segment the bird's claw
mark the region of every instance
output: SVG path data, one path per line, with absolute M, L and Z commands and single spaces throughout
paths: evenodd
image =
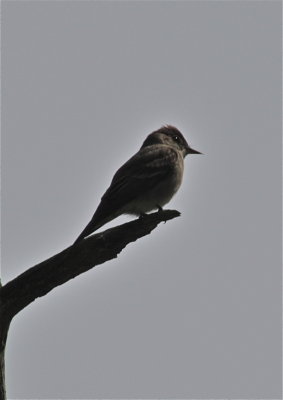
M 159 205 L 157 205 L 158 211 L 158 213 L 162 213 L 163 212 L 163 208 Z M 166 221 L 163 222 L 166 223 Z

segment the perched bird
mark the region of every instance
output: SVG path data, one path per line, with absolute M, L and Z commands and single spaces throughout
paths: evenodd
M 173 126 L 166 125 L 148 135 L 138 152 L 133 156 L 123 165 L 118 170 L 115 174 L 109 187 L 103 196 L 91 220 L 73 244 L 75 244 L 79 242 L 106 223 L 123 214 L 142 215 L 155 209 L 162 210 L 162 207 L 169 202 L 180 186 L 182 181 L 184 166 L 184 157 L 188 154 L 202 154 L 191 148 L 179 130 Z

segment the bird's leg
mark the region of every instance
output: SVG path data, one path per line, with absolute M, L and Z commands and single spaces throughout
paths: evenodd
M 163 212 L 163 208 L 161 206 L 157 204 L 158 212 L 158 213 L 162 213 Z M 166 221 L 163 222 L 166 223 Z
M 139 218 L 140 219 L 141 219 L 145 218 L 147 214 L 143 212 L 141 212 Z

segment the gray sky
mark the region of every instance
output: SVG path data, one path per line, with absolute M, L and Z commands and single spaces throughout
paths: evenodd
M 191 145 L 206 155 L 186 157 L 184 183 L 168 207 L 182 211 L 182 217 L 162 225 L 149 236 L 129 246 L 118 258 L 75 279 L 35 302 L 17 316 L 11 326 L 7 350 L 7 386 L 9 398 L 281 398 L 281 46 L 281 3 L 277 1 L 186 1 L 180 2 L 2 1 L 2 275 L 5 282 L 72 243 L 89 220 L 117 168 L 138 150 L 147 134 L 166 123 L 177 125 Z M 111 225 L 127 221 L 128 217 L 121 217 Z

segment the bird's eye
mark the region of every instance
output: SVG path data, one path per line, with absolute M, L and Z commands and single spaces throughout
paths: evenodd
M 173 140 L 178 143 L 180 143 L 180 137 L 176 135 L 174 137 L 173 135 Z

